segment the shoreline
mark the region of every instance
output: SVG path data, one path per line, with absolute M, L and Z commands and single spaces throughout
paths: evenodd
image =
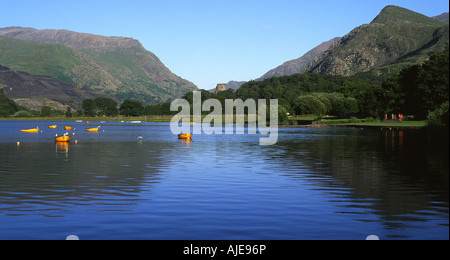
M 354 124 L 356 125 L 346 124 L 338 124 L 334 125 L 322 124 L 313 124 L 309 125 L 280 125 L 277 127 L 282 128 L 324 128 L 328 127 L 343 128 L 348 128 L 369 129 L 376 129 L 385 130 L 383 129 L 394 130 L 415 129 L 419 130 L 420 129 L 425 129 L 428 127 L 424 126 L 409 126 L 387 125 L 383 126 L 379 125 L 362 125 Z
M 31 121 L 42 122 L 46 121 L 55 122 L 72 122 L 76 121 L 105 122 L 134 122 L 138 121 L 145 122 L 170 122 L 173 116 L 142 116 L 138 117 L 76 117 L 72 118 L 62 117 L 35 117 L 13 118 L 0 118 L 0 121 Z M 344 127 L 349 128 L 372 129 L 388 129 L 392 130 L 413 129 L 422 129 L 426 128 L 426 123 L 423 121 L 410 122 L 406 121 L 401 123 L 386 123 L 382 122 L 368 123 L 354 123 L 332 124 L 317 123 L 301 125 L 278 125 L 279 128 L 308 128 L 331 127 Z

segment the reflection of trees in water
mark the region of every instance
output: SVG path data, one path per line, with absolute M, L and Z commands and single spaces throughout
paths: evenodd
M 168 147 L 157 143 L 142 142 L 118 143 L 102 142 L 64 145 L 35 143 L 23 144 L 19 147 L 3 145 L 0 150 L 0 212 L 17 211 L 32 211 L 36 205 L 36 211 L 45 211 L 45 207 L 50 211 L 61 209 L 73 205 L 88 205 L 97 203 L 107 205 L 123 205 L 137 200 L 143 186 L 147 189 L 151 189 L 152 185 L 161 181 L 160 169 L 165 167 L 166 161 L 163 154 Z
M 334 191 L 340 188 L 352 191 L 348 193 L 355 202 L 352 206 L 372 211 L 380 215 L 389 227 L 403 220 L 418 220 L 426 219 L 428 214 L 432 215 L 439 211 L 444 214 L 448 214 L 448 143 L 436 142 L 425 131 L 411 130 L 400 131 L 396 130 L 341 130 L 332 129 L 310 132 L 306 131 L 304 135 L 288 137 L 286 141 L 279 142 L 278 147 L 268 148 L 284 152 L 270 159 L 280 161 L 280 166 L 286 169 L 290 177 L 295 177 L 307 171 L 321 176 L 332 177 L 317 180 L 318 186 L 323 187 L 329 186 Z M 295 173 L 295 166 L 291 168 L 289 164 L 296 165 L 303 164 L 302 171 Z M 351 211 L 350 208 L 342 211 Z

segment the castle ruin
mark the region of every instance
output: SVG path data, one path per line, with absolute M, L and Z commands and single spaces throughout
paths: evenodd
M 226 91 L 226 84 L 217 84 L 215 92 L 215 94 L 218 94 L 219 92 Z

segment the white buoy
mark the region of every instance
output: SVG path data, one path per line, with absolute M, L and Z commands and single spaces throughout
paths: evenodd
M 73 240 L 71 241 L 76 240 L 74 241 L 79 240 L 80 240 L 78 236 L 74 235 L 70 235 L 66 237 L 66 240 Z

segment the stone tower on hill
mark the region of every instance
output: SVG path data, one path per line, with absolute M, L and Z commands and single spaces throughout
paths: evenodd
M 217 84 L 215 94 L 218 94 L 219 92 L 226 91 L 226 84 Z

